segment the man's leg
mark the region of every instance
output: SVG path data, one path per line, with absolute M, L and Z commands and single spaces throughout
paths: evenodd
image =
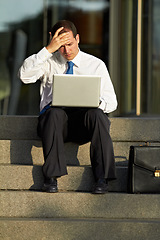
M 91 140 L 90 154 L 93 171 L 94 176 L 96 181 L 101 178 L 104 178 L 108 180 L 117 178 L 115 176 L 115 162 L 113 148 L 112 141 L 109 132 L 110 126 L 110 122 L 106 114 L 104 114 L 102 110 L 98 109 L 91 109 L 86 113 L 85 120 L 85 125 L 88 129 Z
M 67 130 L 68 118 L 64 110 L 63 110 L 59 108 L 49 108 L 44 114 L 40 115 L 39 119 L 38 128 L 38 135 L 42 138 L 42 142 L 44 157 L 45 162 L 43 166 L 43 173 L 46 181 L 54 183 L 54 179 L 63 175 L 67 174 L 66 162 L 64 154 L 64 141 L 67 136 Z
M 106 181 L 117 178 L 115 176 L 115 162 L 112 141 L 109 132 L 110 126 L 110 122 L 106 114 L 104 114 L 102 110 L 98 109 L 81 109 L 78 111 L 72 113 L 69 117 L 69 133 L 72 134 L 70 137 L 72 141 L 79 141 L 83 142 L 91 141 L 90 151 L 90 155 L 93 172 L 95 180 L 98 184 L 96 190 L 95 188 L 95 193 L 105 193 L 108 188 L 106 185 Z M 99 180 L 100 182 L 101 187 L 99 187 Z
M 44 170 L 44 175 L 49 178 L 50 177 L 55 177 L 61 176 L 67 174 L 65 158 L 64 153 L 64 140 L 66 140 L 68 135 L 68 140 L 72 141 L 81 142 L 86 142 L 91 141 L 91 151 L 90 149 L 91 162 L 95 179 L 97 182 L 102 179 L 107 179 L 107 180 L 115 178 L 115 166 L 113 150 L 112 141 L 110 137 L 109 132 L 110 123 L 107 116 L 99 109 L 65 109 L 65 112 L 61 109 L 55 108 L 56 109 L 50 108 L 44 115 L 40 116 L 38 129 L 39 134 L 42 138 L 43 147 L 44 151 L 45 163 L 43 168 Z M 105 183 L 102 191 L 106 188 Z M 103 191 L 98 192 L 103 194 Z

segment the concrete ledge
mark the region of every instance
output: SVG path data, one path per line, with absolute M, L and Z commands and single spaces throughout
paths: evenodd
M 74 240 L 72 239 L 81 240 L 86 240 L 90 239 L 95 240 L 105 240 L 103 239 L 112 240 L 122 239 L 131 240 L 142 240 L 144 239 L 151 240 L 155 239 L 156 240 L 160 239 L 160 220 L 144 220 L 140 219 L 134 220 L 122 219 L 118 220 L 104 219 L 60 219 L 30 219 L 0 219 L 1 239 L 6 240 L 11 239 L 18 240 L 29 240 L 31 239 L 38 240 L 42 239 L 47 240 Z
M 36 140 L 40 138 L 37 135 L 37 126 L 38 120 L 37 116 L 2 116 L 4 115 L 0 116 L 0 123 L 1 121 L 0 128 L 0 139 L 18 139 L 25 140 L 25 139 Z
M 111 121 L 111 134 L 113 141 L 152 141 L 157 142 L 155 141 L 160 141 L 160 117 L 158 118 L 143 118 L 140 117 L 136 118 L 112 118 Z
M 103 195 L 94 195 L 89 193 L 69 192 L 63 192 L 52 194 L 38 192 L 28 191 L 0 191 L 0 200 L 1 204 L 0 213 L 0 217 L 16 217 L 39 218 L 96 218 L 119 219 L 153 219 L 160 219 L 160 194 L 134 194 L 110 193 Z
M 29 190 L 27 189 L 36 190 L 41 190 L 44 181 L 42 173 L 42 166 L 36 166 L 4 165 L 0 165 L 0 183 L 1 181 L 0 189 L 5 190 Z M 58 179 L 58 185 L 59 189 L 67 191 L 79 191 L 88 192 L 92 191 L 94 180 L 92 171 L 91 167 L 84 166 L 86 167 L 67 167 L 68 175 L 62 177 Z M 128 171 L 127 167 L 117 167 L 116 170 L 117 179 L 113 181 L 109 182 L 109 191 L 118 192 L 127 192 L 127 175 Z
M 42 145 L 40 140 L 0 140 L 0 164 L 12 164 L 35 165 L 43 165 L 44 161 L 43 154 Z M 81 145 L 74 143 L 69 142 L 71 143 L 65 143 L 65 154 L 67 165 L 77 166 L 82 165 L 90 165 L 90 155 L 89 151 L 90 147 L 90 143 L 85 144 Z M 115 160 L 117 164 L 117 165 L 126 166 L 128 165 L 129 152 L 131 144 L 132 145 L 143 145 L 146 143 L 144 142 L 113 142 L 114 151 L 115 155 Z M 160 145 L 160 143 L 153 143 L 155 144 L 150 144 L 153 145 Z
M 111 122 L 111 136 L 113 140 L 114 141 L 159 141 L 160 139 L 160 118 L 110 118 Z M 35 140 L 39 139 L 36 132 L 38 119 L 37 120 L 37 116 L 0 116 L 0 139 L 5 140 L 10 139 Z
M 0 140 L 0 164 L 13 164 L 36 165 L 42 165 L 44 162 L 42 146 L 41 141 L 35 140 Z M 68 165 L 90 165 L 90 152 L 89 154 L 90 143 L 85 144 L 81 145 L 74 143 L 66 143 L 65 146 L 65 152 L 66 160 Z M 131 145 L 142 145 L 145 143 L 143 142 L 113 142 L 114 149 L 115 155 L 115 161 L 120 164 L 122 165 L 126 165 L 129 163 L 127 162 L 129 155 L 129 150 Z

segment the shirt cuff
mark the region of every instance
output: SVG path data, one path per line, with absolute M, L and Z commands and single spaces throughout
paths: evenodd
M 106 110 L 106 104 L 104 100 L 102 99 L 101 98 L 101 102 L 98 108 L 99 108 L 104 111 Z
M 52 57 L 52 54 L 48 52 L 48 51 L 45 47 L 37 53 L 37 57 L 39 58 L 44 62 L 48 60 L 48 59 Z

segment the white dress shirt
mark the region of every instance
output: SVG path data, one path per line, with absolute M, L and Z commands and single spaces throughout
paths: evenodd
M 56 53 L 50 54 L 45 47 L 37 53 L 27 58 L 24 62 L 19 71 L 19 76 L 21 80 L 25 83 L 34 83 L 38 80 L 41 80 L 40 94 L 41 96 L 40 111 L 48 104 L 52 101 L 52 90 L 53 74 L 65 74 L 68 66 L 67 61 L 58 51 Z M 103 61 L 89 54 L 83 52 L 79 50 L 78 54 L 76 56 L 72 61 L 74 64 L 73 70 L 73 74 L 78 75 L 101 75 L 101 85 L 100 100 L 102 101 L 99 107 L 106 113 L 109 113 L 117 109 L 117 101 L 114 89 L 107 69 Z

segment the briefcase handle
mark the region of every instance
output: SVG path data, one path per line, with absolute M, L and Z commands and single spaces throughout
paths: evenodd
M 140 146 L 160 146 L 160 141 L 144 141 L 146 142 L 142 145 L 142 143 Z

